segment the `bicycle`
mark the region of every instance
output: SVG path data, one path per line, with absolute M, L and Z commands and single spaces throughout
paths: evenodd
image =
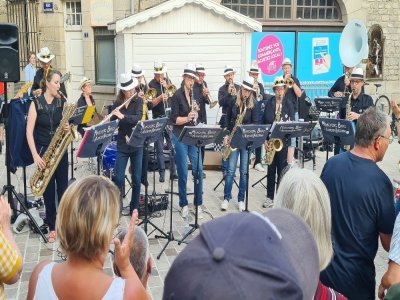
M 396 122 L 394 114 L 392 114 L 391 109 L 391 104 L 389 98 L 385 95 L 381 95 L 378 93 L 378 89 L 383 85 L 381 84 L 373 84 L 376 88 L 375 93 L 372 97 L 374 99 L 374 103 L 375 107 L 383 112 L 389 116 L 391 116 L 392 122 L 391 120 L 391 125 L 392 135 L 397 138 L 397 129 Z M 367 82 L 365 85 L 369 85 Z

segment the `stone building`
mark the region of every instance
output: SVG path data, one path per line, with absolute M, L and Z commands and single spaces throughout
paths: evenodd
M 26 53 L 47 45 L 56 56 L 54 65 L 63 72 L 70 71 L 72 75 L 71 81 L 68 85 L 71 102 L 78 95 L 77 86 L 82 76 L 87 76 L 93 79 L 95 83 L 93 89 L 94 97 L 101 103 L 108 103 L 114 99 L 118 65 L 116 59 L 109 59 L 116 53 L 120 53 L 113 25 L 134 14 L 138 14 L 137 20 L 144 16 L 148 8 L 157 9 L 162 0 L 75 0 L 71 1 L 57 0 L 29 0 L 35 5 L 29 6 L 38 21 L 30 27 L 28 31 L 36 32 L 37 43 L 25 43 L 21 53 L 21 69 L 26 62 Z M 400 33 L 400 0 L 394 0 L 278 0 L 218 0 L 213 1 L 259 22 L 262 26 L 262 31 L 332 31 L 341 32 L 348 21 L 355 19 L 363 21 L 373 38 L 377 36 L 381 39 L 377 41 L 370 40 L 370 48 L 379 42 L 381 51 L 370 49 L 372 63 L 377 63 L 378 70 L 370 62 L 367 71 L 371 72 L 371 82 L 383 83 L 380 92 L 399 100 L 400 95 L 398 91 L 400 54 L 397 49 Z M 24 5 L 25 1 L 11 0 L 13 1 L 0 0 L 0 21 L 17 22 L 21 27 L 23 22 L 17 15 L 21 13 L 15 7 Z M 374 94 L 374 88 L 371 83 L 367 88 L 367 93 Z M 212 78 L 216 84 L 222 84 L 221 78 Z M 244 66 L 251 64 L 249 57 Z M 147 73 L 151 78 L 151 71 L 148 67 Z M 184 55 L 182 55 L 182 63 L 186 62 Z M 204 20 L 199 22 L 207 23 L 206 14 Z M 159 41 L 162 50 L 164 41 Z M 144 22 L 154 21 L 151 17 Z M 155 56 L 154 61 L 163 59 Z M 178 27 L 181 20 L 175 20 Z M 183 9 L 175 6 L 174 10 Z M 8 16 L 5 7 L 7 2 Z M 248 47 L 247 43 L 242 47 Z M 376 51 L 377 57 L 373 57 Z M 167 14 L 172 12 L 162 12 Z

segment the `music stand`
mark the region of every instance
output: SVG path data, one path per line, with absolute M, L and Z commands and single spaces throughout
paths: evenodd
M 339 111 L 342 98 L 334 97 L 323 97 L 319 98 L 315 98 L 314 100 L 317 108 L 320 112 L 323 112 L 328 113 L 330 119 L 331 117 L 331 113 L 336 112 L 334 111 Z
M 127 144 L 131 146 L 136 148 L 140 147 L 147 148 L 149 144 L 155 142 L 163 132 L 167 123 L 168 118 L 159 118 L 161 119 L 156 119 L 144 121 L 140 121 L 134 128 L 130 138 Z M 149 220 L 148 215 L 148 186 L 146 183 L 145 188 L 145 214 L 144 218 L 138 225 L 144 224 L 144 230 L 147 235 L 147 225 L 149 224 L 153 226 L 154 230 L 159 231 L 165 238 L 168 235 L 165 233 L 153 223 Z M 146 153 L 147 156 L 147 150 Z
M 199 174 L 200 158 L 200 149 L 202 145 L 213 143 L 215 139 L 222 129 L 220 127 L 210 126 L 199 127 L 193 126 L 185 126 L 182 131 L 178 139 L 178 141 L 186 145 L 191 146 L 196 146 L 197 150 L 197 171 L 194 175 L 194 193 L 195 215 L 195 224 L 188 224 L 191 228 L 178 243 L 179 245 L 191 234 L 197 229 L 199 228 L 198 221 L 198 187 L 199 177 L 203 174 Z
M 354 135 L 355 133 L 352 121 L 343 119 L 338 119 L 320 118 L 319 121 L 322 132 L 324 139 L 324 143 L 326 143 L 326 149 L 327 147 L 326 156 L 326 162 L 328 159 L 328 147 L 329 143 L 348 145 L 353 146 L 354 144 Z
M 310 136 L 310 142 L 312 143 L 311 139 L 311 135 L 312 131 L 316 125 L 316 123 L 310 122 L 305 122 L 307 125 L 304 130 L 302 137 L 306 136 Z M 305 154 L 303 148 L 303 144 L 301 147 L 297 148 L 301 155 L 301 161 L 300 163 L 302 168 L 304 168 L 304 166 Z M 314 157 L 314 161 L 313 170 L 315 167 L 315 159 Z
M 271 126 L 269 125 L 240 125 L 232 138 L 231 142 L 231 146 L 234 148 L 241 149 L 245 148 L 247 150 L 248 156 L 247 164 L 246 169 L 246 196 L 245 211 L 248 212 L 248 202 L 249 180 L 249 172 L 250 158 L 251 150 L 257 148 L 262 145 L 263 145 L 266 140 L 269 130 Z
M 100 175 L 100 168 L 101 154 L 105 148 L 111 140 L 118 125 L 118 119 L 110 122 L 103 124 L 96 125 L 91 127 L 86 130 L 83 138 L 78 148 L 77 157 L 86 158 L 97 157 L 97 175 Z

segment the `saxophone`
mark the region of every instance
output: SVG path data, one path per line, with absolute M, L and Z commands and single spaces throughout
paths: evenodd
M 347 117 L 351 111 L 351 98 L 353 94 L 353 91 L 352 91 L 349 96 L 347 100 L 346 107 L 346 119 Z M 351 145 L 344 145 L 343 148 L 344 150 L 349 151 L 351 147 L 349 146 Z
M 265 161 L 267 165 L 271 165 L 273 161 L 276 152 L 277 152 L 281 151 L 283 147 L 283 143 L 281 139 L 280 139 L 273 138 L 268 140 L 266 147 L 266 152 L 264 157 L 264 161 Z M 281 119 L 282 103 L 278 109 L 275 116 L 274 122 L 278 122 L 282 120 Z
M 45 168 L 41 169 L 37 168 L 34 173 L 30 180 L 30 185 L 32 192 L 34 196 L 38 197 L 42 196 L 46 188 L 58 165 L 69 145 L 72 141 L 78 137 L 78 135 L 75 127 L 72 125 L 70 131 L 66 132 L 63 130 L 63 126 L 73 115 L 76 109 L 76 104 L 64 104 L 63 115 L 62 119 L 51 141 L 49 146 L 44 154 L 42 158 L 46 164 Z M 64 98 L 66 97 L 60 93 Z
M 245 105 L 245 107 L 242 113 L 237 116 L 234 127 L 233 127 L 232 131 L 229 136 L 229 143 L 226 144 L 223 149 L 222 154 L 222 159 L 227 161 L 232 152 L 236 151 L 236 148 L 232 148 L 230 145 L 230 143 L 234 135 L 237 130 L 238 126 L 242 124 L 243 123 L 243 119 L 245 115 L 247 109 L 247 105 Z

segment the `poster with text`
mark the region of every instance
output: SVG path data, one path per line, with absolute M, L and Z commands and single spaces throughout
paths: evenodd
M 257 33 L 252 33 L 251 62 L 256 61 L 261 71 L 261 76 L 260 80 L 268 87 L 272 86 L 275 77 L 281 75 L 282 75 L 281 64 L 282 66 L 283 59 L 287 57 L 294 61 L 295 51 L 295 32 L 255 32 Z
M 297 57 L 297 78 L 303 83 L 311 84 L 316 82 L 326 84 L 330 87 L 343 73 L 343 69 L 339 54 L 339 43 L 341 32 L 300 32 L 298 34 Z

